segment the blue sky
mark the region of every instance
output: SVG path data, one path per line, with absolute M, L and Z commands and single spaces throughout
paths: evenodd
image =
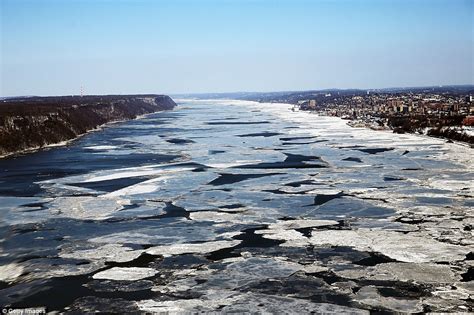
M 57 95 L 78 94 L 82 85 L 87 94 L 126 93 L 171 93 L 296 90 L 334 88 L 370 88 L 474 83 L 474 41 L 473 0 L 463 0 L 206 0 L 0 0 L 1 18 L 1 95 Z

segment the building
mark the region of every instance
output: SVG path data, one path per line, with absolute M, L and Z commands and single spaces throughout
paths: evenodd
M 401 100 L 393 99 L 389 99 L 388 102 L 388 106 L 392 108 L 393 110 L 393 112 L 403 112 L 403 101 Z
M 474 126 L 474 116 L 467 116 L 467 118 L 466 116 L 462 122 L 463 125 L 468 126 Z

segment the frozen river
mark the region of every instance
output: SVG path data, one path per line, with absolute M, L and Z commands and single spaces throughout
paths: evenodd
M 366 313 L 370 311 L 412 312 L 445 311 L 467 312 L 473 309 L 474 219 L 472 148 L 437 139 L 348 127 L 343 120 L 301 112 L 292 112 L 289 105 L 217 100 L 179 100 L 176 110 L 153 114 L 136 120 L 109 125 L 101 131 L 88 134 L 68 145 L 0 161 L 0 307 L 46 307 L 47 311 L 162 312 L 189 312 L 193 311 L 297 313 Z

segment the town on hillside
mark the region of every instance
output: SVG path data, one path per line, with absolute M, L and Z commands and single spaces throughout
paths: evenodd
M 474 86 L 450 86 L 448 87 L 410 88 L 371 90 L 331 90 L 296 92 L 246 96 L 242 98 L 265 102 L 278 102 L 294 104 L 293 110 L 303 110 L 315 112 L 320 115 L 335 116 L 349 120 L 348 124 L 354 127 L 366 127 L 377 130 L 392 130 L 397 133 L 419 133 L 474 144 Z

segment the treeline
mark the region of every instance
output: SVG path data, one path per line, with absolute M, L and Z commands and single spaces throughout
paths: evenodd
M 5 155 L 60 142 L 72 139 L 105 123 L 113 121 L 131 119 L 141 115 L 162 110 L 172 109 L 176 105 L 172 99 L 165 95 L 128 95 L 122 96 L 111 95 L 107 96 L 86 96 L 38 97 L 11 99 L 0 101 L 0 155 Z
M 474 136 L 469 135 L 458 128 L 462 123 L 464 116 L 460 115 L 458 116 L 436 117 L 419 116 L 405 117 L 394 116 L 388 117 L 388 125 L 392 128 L 395 133 L 424 133 L 425 129 L 429 129 L 426 134 L 430 136 L 438 137 L 456 141 L 466 142 L 464 143 L 474 144 Z
M 407 133 L 422 132 L 426 128 L 440 128 L 444 126 L 460 126 L 465 116 L 459 115 L 460 116 L 433 117 L 422 115 L 417 116 L 391 116 L 385 117 L 388 122 L 388 126 L 392 128 L 395 133 L 402 133 L 409 132 Z
M 474 145 L 474 136 L 468 134 L 464 132 L 459 131 L 454 128 L 433 128 L 435 129 L 430 129 L 427 134 L 430 136 L 438 137 L 447 139 L 452 140 L 468 143 L 472 146 Z

